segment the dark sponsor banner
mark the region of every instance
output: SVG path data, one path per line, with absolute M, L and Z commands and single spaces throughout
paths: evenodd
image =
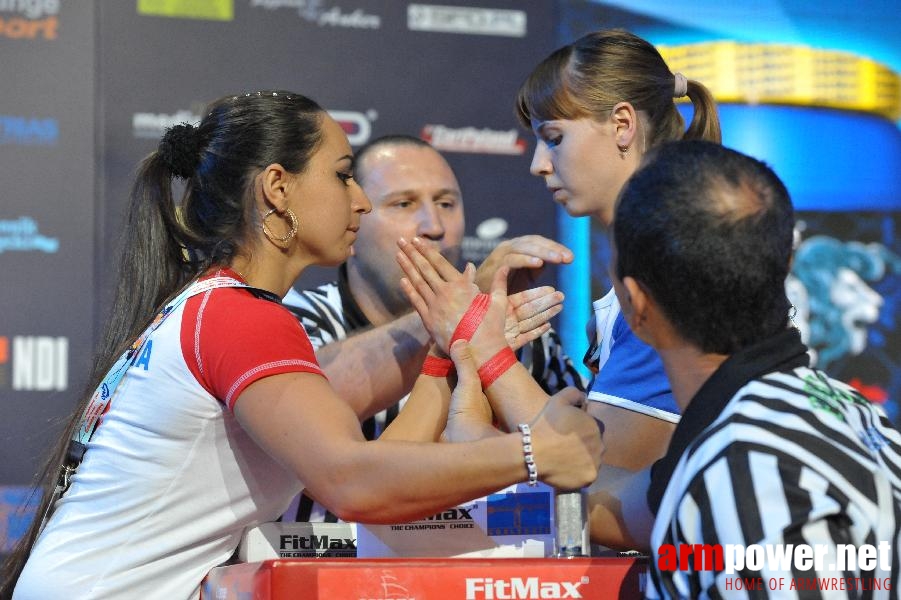
M 533 64 L 554 47 L 553 5 L 542 3 L 494 2 L 490 12 L 478 2 L 453 3 L 463 11 L 443 11 L 421 4 L 417 22 L 427 27 L 411 28 L 408 4 L 369 0 L 234 0 L 233 20 L 154 14 L 116 3 L 101 10 L 102 43 L 110 51 L 101 51 L 101 85 L 104 95 L 122 100 L 104 105 L 102 119 L 106 123 L 104 197 L 107 203 L 106 226 L 114 230 L 120 221 L 134 163 L 151 150 L 168 125 L 199 119 L 204 102 L 223 95 L 273 88 L 288 89 L 314 97 L 340 124 L 355 148 L 382 134 L 429 135 L 457 172 L 464 193 L 467 221 L 467 259 L 479 261 L 502 239 L 532 232 L 554 237 L 554 206 L 528 170 L 531 149 L 527 132 L 520 129 L 513 116 L 512 103 L 516 89 Z M 312 286 L 335 277 L 332 269 L 314 268 L 304 274 L 298 285 Z M 469 20 L 486 30 L 478 35 L 449 35 L 447 30 Z M 525 24 L 516 35 L 488 33 L 512 15 L 515 22 Z M 481 223 L 496 220 L 506 221 L 505 234 L 475 232 Z M 215 60 L 227 60 L 228 69 L 214 68 Z M 115 255 L 113 240 L 108 240 L 106 254 Z M 135 81 L 134 73 L 144 73 L 146 81 Z M 128 46 L 127 54 L 113 49 Z
M 439 127 L 433 142 L 446 154 L 463 187 L 467 218 L 465 257 L 478 262 L 501 240 L 531 232 L 554 236 L 553 207 L 538 181 L 528 175 L 529 139 L 512 117 L 512 98 L 522 78 L 554 45 L 554 3 L 495 1 L 489 8 L 475 1 L 454 2 L 454 11 L 432 4 L 365 0 L 137 0 L 126 2 L 55 0 L 0 0 L 0 79 L 11 82 L 0 105 L 0 266 L 4 274 L 0 294 L 0 397 L 6 417 L 0 428 L 0 484 L 27 484 L 84 385 L 97 332 L 108 306 L 124 211 L 136 164 L 155 147 L 167 126 L 198 121 L 207 102 L 223 95 L 276 88 L 293 90 L 313 97 L 334 116 L 355 148 L 377 136 L 392 133 L 420 135 L 427 124 Z M 306 273 L 300 285 L 312 285 L 334 278 L 334 270 L 319 268 Z
M 6 82 L 0 107 L 0 270 L 3 282 L 0 286 L 0 439 L 0 486 L 22 486 L 30 484 L 83 386 L 93 345 L 96 288 L 94 242 L 97 236 L 109 235 L 97 223 L 95 108 L 95 3 L 88 0 L 0 0 L 0 81 Z M 7 544 L 22 530 L 8 511 Z M 22 496 L 6 488 L 0 493 L 4 506 L 17 503 Z

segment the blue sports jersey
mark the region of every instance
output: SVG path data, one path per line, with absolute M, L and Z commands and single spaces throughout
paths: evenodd
M 593 304 L 594 311 L 592 333 L 596 340 L 585 360 L 598 370 L 589 387 L 589 400 L 607 403 L 675 423 L 679 422 L 679 412 L 660 358 L 656 351 L 633 334 L 622 314 L 613 290 Z

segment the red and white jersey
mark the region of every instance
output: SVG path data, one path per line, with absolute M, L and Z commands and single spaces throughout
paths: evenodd
M 278 518 L 302 486 L 298 479 L 268 456 L 238 424 L 231 410 L 245 388 L 262 377 L 289 372 L 321 373 L 308 337 L 296 319 L 278 303 L 262 299 L 243 288 L 217 288 L 188 298 L 153 332 L 115 392 L 108 411 L 96 431 L 71 486 L 39 538 L 18 583 L 14 598 L 198 598 L 201 580 L 211 568 L 230 558 L 245 528 Z

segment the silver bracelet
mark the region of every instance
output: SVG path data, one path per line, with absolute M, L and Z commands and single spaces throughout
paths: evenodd
M 534 458 L 531 440 L 531 430 L 529 424 L 519 424 L 518 427 L 522 435 L 522 439 L 524 458 L 528 473 L 528 486 L 537 486 L 538 480 L 538 473 Z

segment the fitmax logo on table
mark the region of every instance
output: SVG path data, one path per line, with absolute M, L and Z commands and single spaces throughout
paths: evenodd
M 0 0 L 0 37 L 12 39 L 37 39 L 41 37 L 47 40 L 56 40 L 58 35 L 60 0 Z
M 0 336 L 0 387 L 8 387 L 15 391 L 65 391 L 68 386 L 68 367 L 69 341 L 67 337 L 37 336 Z
M 368 13 L 359 8 L 347 10 L 340 6 L 334 5 L 327 7 L 323 6 L 322 0 L 251 0 L 250 7 L 272 10 L 287 8 L 296 10 L 299 16 L 306 21 L 322 27 L 334 27 L 360 29 L 380 29 L 382 20 L 380 15 Z
M 425 530 L 468 529 L 474 528 L 474 519 L 471 513 L 475 509 L 475 505 L 468 507 L 460 506 L 446 510 L 421 520 L 404 524 L 391 525 L 391 529 L 396 531 Z
M 466 600 L 526 600 L 552 598 L 569 598 L 578 599 L 583 598 L 580 587 L 589 583 L 589 577 L 583 576 L 579 581 L 550 580 L 536 576 L 524 578 L 520 577 L 500 578 L 496 579 L 488 577 L 466 578 Z
M 337 557 L 356 557 L 357 553 L 356 538 L 332 537 L 328 535 L 298 535 L 284 534 L 279 536 L 279 556 L 283 558 L 294 558 L 324 556 Z

